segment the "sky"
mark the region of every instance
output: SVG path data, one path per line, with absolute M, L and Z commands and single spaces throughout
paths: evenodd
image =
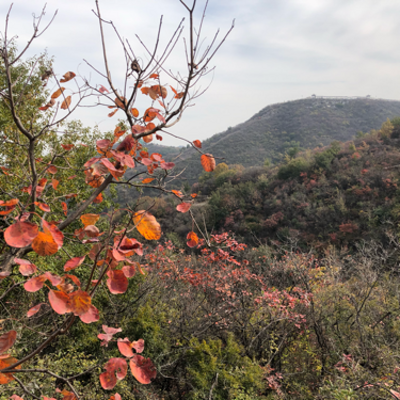
M 235 27 L 210 64 L 217 68 L 200 83 L 200 89 L 209 88 L 185 113 L 179 123 L 170 129 L 172 133 L 188 140 L 202 140 L 245 121 L 267 105 L 304 98 L 315 94 L 319 96 L 364 96 L 400 100 L 400 53 L 397 48 L 400 37 L 400 1 L 394 0 L 210 0 L 203 29 L 204 45 L 209 44 L 218 28 L 222 37 L 235 18 Z M 86 65 L 84 59 L 103 72 L 102 55 L 98 23 L 92 11 L 95 7 L 95 0 L 48 0 L 44 22 L 50 21 L 52 14 L 58 10 L 55 20 L 46 32 L 32 44 L 29 55 L 39 54 L 44 50 L 54 58 L 54 71 L 61 75 L 70 70 L 86 77 L 93 84 L 105 84 L 104 80 Z M 154 44 L 160 18 L 163 15 L 161 43 L 165 45 L 182 18 L 188 15 L 178 0 L 99 0 L 103 18 L 113 21 L 122 37 L 128 40 L 140 60 L 147 60 L 146 52 L 137 39 L 136 34 L 151 48 Z M 43 0 L 14 0 L 10 21 L 9 35 L 18 35 L 17 42 L 20 48 L 25 44 L 32 30 L 32 13 L 39 15 L 44 5 Z M 81 108 L 74 116 L 88 126 L 97 126 L 103 131 L 113 129 L 118 120 L 118 113 L 112 118 L 107 118 L 108 108 Z M 112 74 L 118 86 L 122 84 L 124 59 L 121 47 L 112 29 L 106 28 L 106 37 Z M 167 69 L 183 72 L 186 66 L 183 44 L 181 40 L 165 65 Z M 0 4 L 0 31 L 4 32 L 5 17 L 10 4 L 3 0 Z M 187 145 L 184 141 L 165 136 L 162 145 Z M 198 0 L 195 20 L 197 23 L 206 0 Z M 187 37 L 189 19 L 185 18 L 183 35 Z M 142 95 L 137 108 L 144 109 L 146 104 Z M 172 84 L 170 77 L 161 78 L 163 84 Z

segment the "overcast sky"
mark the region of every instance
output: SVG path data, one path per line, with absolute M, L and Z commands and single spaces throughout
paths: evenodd
M 221 35 L 228 30 L 232 20 L 236 19 L 235 28 L 213 61 L 216 68 L 210 88 L 183 117 L 171 131 L 190 140 L 204 139 L 246 120 L 267 105 L 307 97 L 312 94 L 331 96 L 367 96 L 400 100 L 400 54 L 399 50 L 400 30 L 400 0 L 210 0 L 204 28 L 205 43 L 211 40 L 216 29 L 221 28 Z M 92 83 L 105 83 L 83 63 L 83 59 L 102 69 L 102 56 L 97 21 L 92 12 L 95 0 L 48 0 L 45 21 L 49 21 L 53 12 L 58 9 L 57 17 L 48 31 L 33 44 L 31 54 L 45 50 L 55 59 L 54 70 L 61 74 L 69 70 L 76 71 L 90 78 Z M 168 38 L 186 12 L 178 0 L 99 0 L 103 17 L 114 22 L 122 36 L 128 39 L 141 58 L 146 61 L 146 56 L 135 36 L 139 35 L 143 41 L 152 47 L 160 16 L 163 15 L 163 38 Z M 44 4 L 42 0 L 15 0 L 10 19 L 10 34 L 17 34 L 20 48 L 25 44 L 32 27 L 32 13 L 39 14 Z M 107 117 L 108 110 L 85 108 L 75 115 L 87 125 L 98 125 L 102 131 L 111 129 L 118 120 L 118 113 L 112 119 Z M 107 29 L 106 33 L 115 79 L 120 75 L 118 67 L 123 63 L 122 52 L 112 31 Z M 179 44 L 166 67 L 173 69 L 181 67 L 183 45 Z M 0 6 L 3 33 L 5 16 L 10 4 L 2 0 Z M 178 145 L 183 144 L 165 137 L 162 144 Z M 202 86 L 206 87 L 210 80 L 205 78 Z M 199 10 L 204 3 L 198 0 Z

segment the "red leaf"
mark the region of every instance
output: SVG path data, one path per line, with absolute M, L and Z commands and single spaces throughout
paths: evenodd
M 125 378 L 127 371 L 127 364 L 125 359 L 119 358 L 113 358 L 108 361 L 104 367 L 107 371 L 100 375 L 100 381 L 101 385 L 105 390 L 109 390 L 113 389 L 117 382 L 117 379 L 121 380 Z M 116 376 L 114 375 L 116 371 Z
M 120 353 L 126 357 L 130 358 L 134 356 L 134 354 L 131 347 L 131 344 L 128 338 L 124 338 L 126 339 L 118 339 L 117 345 L 120 352 Z
M 100 319 L 99 312 L 97 308 L 95 306 L 91 305 L 88 311 L 85 313 L 79 316 L 82 322 L 89 324 L 89 323 L 96 322 Z
M 35 292 L 39 290 L 43 287 L 45 280 L 46 282 L 46 278 L 44 275 L 40 275 L 40 276 L 32 278 L 25 283 L 24 286 L 25 290 L 29 292 Z
M 97 336 L 102 341 L 101 345 L 104 346 L 108 346 L 109 341 L 113 338 L 113 335 L 117 333 L 122 332 L 122 329 L 120 328 L 115 328 L 109 327 L 105 325 L 102 325 L 102 328 L 105 333 L 105 334 L 102 333 Z
M 45 279 L 50 281 L 53 286 L 59 286 L 62 281 L 62 279 L 57 275 L 51 273 L 47 271 L 42 275 Z
M 61 146 L 62 146 L 64 150 L 69 151 L 76 145 L 73 144 L 61 144 Z
M 176 207 L 177 211 L 184 213 L 188 212 L 191 207 L 192 204 L 191 203 L 187 203 L 183 202 L 181 203 Z
M 61 202 L 61 205 L 64 212 L 65 216 L 67 216 L 68 207 L 66 203 L 65 202 Z
M 122 267 L 122 270 L 124 274 L 127 278 L 130 278 L 134 276 L 136 272 L 136 269 L 134 265 L 127 265 Z M 139 263 L 134 263 L 137 264 Z
M 25 247 L 31 244 L 38 234 L 38 226 L 32 223 L 28 222 L 17 222 L 7 228 L 4 232 L 4 238 L 7 244 L 12 247 L 21 248 Z
M 151 360 L 149 358 L 147 359 L 139 355 L 134 355 L 130 360 L 130 366 L 132 375 L 142 384 L 150 384 L 151 380 L 155 378 L 157 374 L 155 367 Z
M 69 296 L 65 293 L 61 291 L 56 291 L 50 290 L 48 296 L 49 301 L 51 306 L 55 312 L 61 315 L 70 312 L 69 305 Z
M 44 303 L 39 303 L 39 304 L 29 309 L 27 313 L 27 317 L 29 318 L 36 314 L 40 309 L 43 304 L 46 304 Z
M 36 272 L 37 272 L 37 267 L 32 263 L 28 260 L 21 259 L 17 258 L 14 258 L 14 262 L 20 266 L 19 271 L 22 275 L 27 276 L 31 275 Z
M 99 89 L 98 89 L 100 93 L 104 94 L 105 93 L 109 93 L 109 92 L 104 86 L 100 85 Z
M 160 163 L 160 167 L 165 170 L 169 170 L 173 168 L 174 168 L 175 164 L 172 162 L 162 162 L 164 163 Z
M 66 262 L 66 263 L 64 266 L 64 271 L 68 271 L 72 270 L 76 268 L 82 264 L 86 256 L 82 256 L 84 257 L 75 257 Z
M 131 343 L 132 348 L 134 348 L 137 353 L 142 353 L 144 349 L 144 340 L 142 339 L 137 340 L 139 341 L 135 341 Z
M 17 332 L 13 330 L 10 331 L 0 336 L 0 353 L 3 353 L 10 349 L 12 347 L 16 340 L 17 334 Z
M 111 270 L 107 272 L 107 276 L 109 277 L 107 281 L 107 285 L 109 289 L 112 294 L 120 294 L 125 293 L 128 287 L 128 281 L 123 271 L 119 270 Z

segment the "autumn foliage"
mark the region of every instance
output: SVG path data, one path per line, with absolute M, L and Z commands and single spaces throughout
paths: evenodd
M 38 356 L 43 350 L 61 346 L 61 337 L 76 329 L 86 329 L 93 333 L 94 328 L 75 328 L 80 324 L 97 327 L 96 323 L 103 320 L 105 308 L 103 297 L 125 295 L 137 273 L 142 277 L 148 272 L 141 259 L 149 250 L 146 245 L 163 237 L 161 226 L 149 209 L 139 206 L 120 209 L 117 217 L 110 193 L 117 184 L 140 190 L 147 187 L 172 194 L 165 184 L 175 177 L 175 164 L 165 159 L 162 154 L 148 152 L 145 145 L 155 139 L 161 141 L 169 128 L 179 121 L 183 112 L 198 95 L 193 85 L 205 75 L 210 59 L 221 44 L 213 43 L 199 60 L 198 49 L 193 43 L 185 51 L 190 60 L 185 77 L 171 72 L 164 76 L 165 54 L 170 54 L 176 44 L 175 34 L 163 52 L 163 62 L 155 53 L 147 64 L 136 58 L 130 47 L 122 46 L 123 56 L 128 62 L 124 87 L 117 89 L 108 69 L 107 54 L 103 29 L 105 23 L 96 0 L 96 14 L 100 27 L 105 74 L 96 69 L 98 82 L 92 83 L 72 70 L 59 75 L 44 55 L 31 62 L 23 59 L 26 48 L 18 52 L 13 39 L 9 39 L 7 23 L 0 48 L 1 90 L 1 126 L 0 177 L 1 253 L 0 276 L 2 287 L 1 299 L 8 299 L 7 314 L 1 321 L 0 352 L 0 385 L 10 385 L 10 390 L 36 398 L 51 399 L 55 396 L 71 400 L 81 397 L 68 370 L 65 377 L 52 372 L 52 363 L 45 362 Z M 104 333 L 97 334 L 105 347 L 114 340 L 121 355 L 107 360 L 98 381 L 103 390 L 111 390 L 126 377 L 128 369 L 139 384 L 148 385 L 157 377 L 157 368 L 151 359 L 143 355 L 145 341 L 139 337 L 112 339 L 122 329 L 103 326 Z M 91 105 L 106 106 L 112 111 L 105 114 L 111 119 L 117 112 L 125 122 L 118 122 L 111 133 L 90 132 L 78 122 L 68 121 L 76 109 L 91 100 Z M 24 385 L 21 373 L 31 372 L 38 380 L 57 377 L 57 387 Z M 182 195 L 177 210 L 183 213 L 189 212 L 195 196 Z M 42 33 L 40 22 L 46 13 L 43 8 L 28 46 Z M 182 3 L 191 20 L 189 35 L 194 36 L 193 16 L 196 3 L 189 7 Z M 199 237 L 192 231 L 187 248 L 198 245 Z M 138 95 L 147 104 L 144 108 L 134 106 Z M 213 168 L 214 158 L 208 154 L 205 169 Z M 193 145 L 203 158 L 200 140 L 194 140 Z M 23 342 L 34 333 L 38 336 L 27 346 Z M 49 316 L 52 321 L 46 326 L 40 322 Z M 109 398 L 121 399 L 120 394 L 116 393 Z M 174 82 L 173 86 L 166 84 L 171 76 Z M 14 392 L 10 398 L 20 399 Z M 24 300 L 19 302 L 17 292 Z M 6 18 L 10 18 L 12 5 Z M 82 374 L 92 373 L 93 368 Z M 120 325 L 118 318 L 113 324 Z

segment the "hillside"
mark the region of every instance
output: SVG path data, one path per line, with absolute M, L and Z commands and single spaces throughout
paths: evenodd
M 367 98 L 309 98 L 268 106 L 264 108 L 247 121 L 234 127 L 228 129 L 224 132 L 216 134 L 203 142 L 203 151 L 225 159 L 225 164 L 240 164 L 246 167 L 262 165 L 267 158 L 274 163 L 281 161 L 288 150 L 297 146 L 301 149 L 313 148 L 330 144 L 333 140 L 346 141 L 354 137 L 359 131 L 368 132 L 372 129 L 378 129 L 385 120 L 400 115 L 400 101 L 378 100 Z M 185 175 L 191 184 L 195 182 L 202 171 L 197 152 L 191 148 L 183 151 L 177 166 L 182 169 L 186 166 Z
M 298 157 L 288 158 L 278 166 L 239 168 L 221 163 L 213 173 L 203 174 L 199 183 L 192 185 L 192 191 L 197 193 L 192 209 L 200 221 L 204 221 L 209 231 L 217 232 L 232 231 L 248 244 L 253 246 L 295 243 L 303 249 L 325 249 L 331 245 L 352 248 L 362 241 L 374 241 L 386 246 L 396 237 L 400 214 L 399 192 L 398 185 L 400 181 L 400 119 L 396 118 L 393 134 L 389 123 L 384 123 L 381 130 L 347 142 L 335 142 L 329 146 L 301 153 Z M 173 212 L 178 202 L 172 194 L 157 200 L 152 210 L 159 220 L 168 238 L 183 241 L 192 225 L 189 215 Z M 149 206 L 155 201 L 147 197 L 145 201 Z
M 274 164 L 282 161 L 286 153 L 294 149 L 302 150 L 325 146 L 336 140 L 343 141 L 349 140 L 356 136 L 359 131 L 368 132 L 374 129 L 378 129 L 386 119 L 400 115 L 400 101 L 379 100 L 368 98 L 321 98 L 315 97 L 267 106 L 247 121 L 211 137 L 203 142 L 202 150 L 206 153 L 210 153 L 217 157 L 217 163 L 224 162 L 229 165 L 241 164 L 245 167 L 262 166 L 267 158 Z M 175 172 L 184 171 L 177 180 L 170 184 L 170 188 L 181 188 L 186 182 L 190 185 L 196 183 L 203 172 L 200 162 L 199 154 L 194 148 L 165 146 L 154 142 L 147 145 L 149 153 L 160 153 L 164 155 L 165 159 L 176 163 Z M 138 195 L 137 191 L 126 187 L 118 187 L 118 197 L 120 204 L 125 204 Z M 152 196 L 156 192 L 149 190 L 145 190 L 145 194 Z M 132 171 L 131 175 L 137 174 L 137 170 Z M 126 176 L 130 178 L 129 172 Z

